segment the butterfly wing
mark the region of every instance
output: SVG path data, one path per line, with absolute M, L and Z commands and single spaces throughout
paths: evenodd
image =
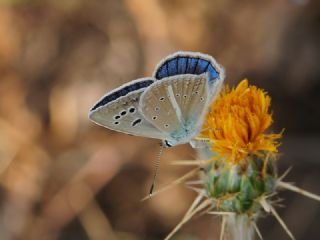
M 157 80 L 161 80 L 168 77 L 178 75 L 185 74 L 189 74 L 200 75 L 204 73 L 208 73 L 209 91 L 211 96 L 213 96 L 223 83 L 224 77 L 224 70 L 215 60 L 215 59 L 208 55 L 200 53 L 188 52 L 177 52 L 171 55 L 170 55 L 161 61 L 156 68 L 154 76 Z
M 154 83 L 154 79 L 150 78 L 146 78 L 135 80 L 112 91 L 101 98 L 91 109 L 89 113 L 89 118 L 97 124 L 113 130 L 138 136 L 142 136 L 151 138 L 164 139 L 165 135 L 144 118 L 144 117 L 139 111 L 139 102 L 141 95 L 145 90 L 147 88 Z
M 191 135 L 194 129 L 191 128 L 197 128 L 201 117 L 207 108 L 208 102 L 208 78 L 207 74 L 198 75 L 187 74 L 183 75 L 173 76 L 162 79 L 162 81 L 157 81 L 148 88 L 142 95 L 140 101 L 140 109 L 146 119 L 155 126 L 162 131 L 169 133 L 171 137 L 176 133 L 181 134 L 185 130 Z M 190 137 L 186 132 L 184 139 Z

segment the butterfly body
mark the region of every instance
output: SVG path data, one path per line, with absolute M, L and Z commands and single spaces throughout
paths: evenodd
M 215 61 L 212 57 L 198 53 L 183 52 L 179 52 L 169 56 L 161 62 L 155 70 L 154 77 L 135 80 L 118 88 L 108 93 L 97 102 L 91 109 L 89 113 L 89 118 L 98 124 L 111 129 L 133 135 L 159 139 L 163 140 L 164 145 L 168 146 L 172 146 L 189 142 L 199 133 L 203 122 L 203 119 L 208 109 L 209 104 L 218 92 L 222 84 L 224 77 L 223 70 Z

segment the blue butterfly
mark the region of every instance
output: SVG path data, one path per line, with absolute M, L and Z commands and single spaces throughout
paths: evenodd
M 156 68 L 153 77 L 143 78 L 131 81 L 108 93 L 104 96 L 90 109 L 89 118 L 96 123 L 107 128 L 132 135 L 160 139 L 163 141 L 163 145 L 168 147 L 193 141 L 201 129 L 205 115 L 211 102 L 218 93 L 222 85 L 224 78 L 224 70 L 211 56 L 199 53 L 187 52 L 177 52 L 170 55 L 160 62 Z

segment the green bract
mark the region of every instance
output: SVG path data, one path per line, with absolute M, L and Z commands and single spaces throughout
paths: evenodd
M 216 204 L 216 208 L 221 211 L 253 214 L 260 210 L 261 206 L 258 200 L 261 196 L 265 196 L 273 192 L 275 186 L 276 176 L 275 167 L 272 160 L 271 162 L 264 152 L 258 156 L 249 156 L 239 164 L 235 165 L 230 165 L 222 160 L 218 160 L 212 163 L 208 166 L 204 168 L 204 177 L 205 187 L 208 197 L 213 199 Z

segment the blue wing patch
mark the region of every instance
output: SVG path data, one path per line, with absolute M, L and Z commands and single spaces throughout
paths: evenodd
M 212 83 L 218 78 L 219 78 L 223 70 L 215 61 L 212 57 L 199 53 L 183 52 L 179 52 L 175 54 L 170 56 L 162 61 L 158 66 L 155 71 L 154 75 L 157 80 L 167 77 L 176 75 L 187 74 L 193 74 L 198 75 L 202 74 L 206 72 L 209 74 L 209 82 Z
M 98 102 L 92 107 L 90 111 L 93 111 L 98 108 L 107 104 L 108 103 L 113 101 L 121 97 L 126 95 L 131 92 L 144 88 L 148 87 L 150 85 L 155 81 L 151 79 L 143 79 L 145 80 L 139 79 L 138 80 L 132 83 L 132 81 L 130 84 L 126 84 L 111 92 L 107 95 L 105 96 Z

